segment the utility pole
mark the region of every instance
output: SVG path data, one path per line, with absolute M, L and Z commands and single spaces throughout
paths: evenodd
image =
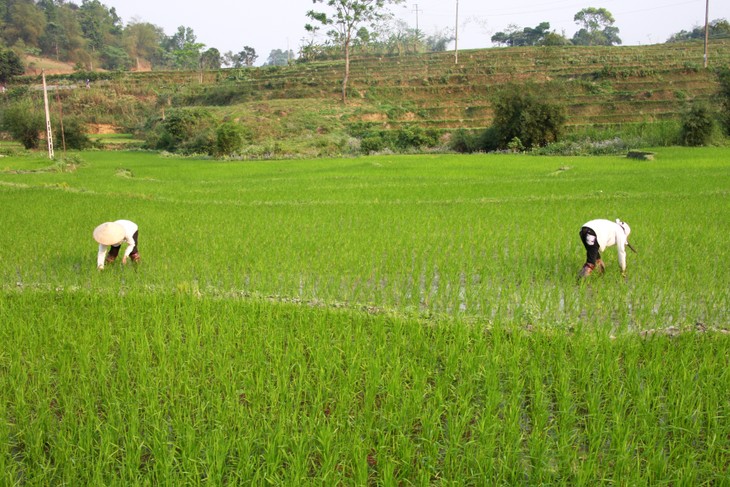
M 458 64 L 458 24 L 459 4 L 459 0 L 456 0 L 456 10 L 455 31 L 455 64 Z
M 54 159 L 53 143 L 50 116 L 49 106 L 47 92 L 46 80 L 45 76 L 45 72 L 46 71 L 42 70 L 42 76 L 43 88 L 45 111 L 46 124 L 47 136 L 47 141 L 49 158 L 52 160 Z
M 415 31 L 416 35 L 416 39 L 420 38 L 419 37 L 419 12 L 423 10 L 420 10 L 418 4 L 414 4 L 414 11 L 416 15 L 416 29 Z
M 61 133 L 62 147 L 63 153 L 65 156 L 66 150 L 65 135 L 63 123 L 63 114 L 62 105 L 60 97 L 59 91 L 60 90 L 56 89 L 56 99 L 58 104 L 59 110 L 59 120 Z
M 709 0 L 706 0 L 705 26 L 704 52 L 704 68 L 708 68 L 708 51 L 709 29 Z

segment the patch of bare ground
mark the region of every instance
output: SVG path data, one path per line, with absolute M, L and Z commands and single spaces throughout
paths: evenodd
M 118 127 L 114 125 L 110 124 L 95 124 L 87 124 L 87 130 L 89 134 L 98 134 L 102 135 L 107 134 L 113 134 L 118 133 Z
M 40 75 L 43 70 L 47 75 L 56 74 L 69 74 L 74 72 L 74 67 L 72 64 L 45 58 L 30 55 L 25 58 L 24 63 L 26 67 L 25 74 L 28 75 Z
M 367 122 L 380 122 L 387 121 L 388 118 L 386 114 L 382 113 L 368 113 L 370 114 L 365 114 L 360 117 L 362 121 Z

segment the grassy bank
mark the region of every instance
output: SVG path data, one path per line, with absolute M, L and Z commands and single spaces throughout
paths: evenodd
M 727 40 L 710 40 L 710 69 L 703 69 L 703 43 L 694 42 L 636 46 L 568 46 L 497 48 L 462 51 L 457 65 L 451 52 L 401 56 L 355 56 L 352 61 L 348 105 L 339 101 L 344 66 L 342 61 L 299 63 L 291 65 L 195 72 L 78 73 L 48 77 L 54 93 L 50 112 L 85 122 L 92 133 L 101 127 L 147 139 L 153 119 L 169 117 L 178 108 L 202 109 L 218 122 L 233 122 L 245 132 L 247 141 L 237 155 L 249 159 L 333 157 L 360 153 L 364 132 L 375 133 L 389 142 L 384 145 L 394 151 L 413 150 L 440 148 L 459 130 L 482 132 L 493 124 L 495 95 L 514 84 L 524 91 L 535 90 L 542 98 L 566 110 L 568 140 L 588 133 L 601 141 L 613 139 L 614 132 L 632 149 L 644 145 L 672 145 L 678 143 L 677 125 L 689 106 L 701 102 L 717 108 L 721 84 L 716 70 L 728 65 L 730 53 Z M 43 112 L 37 75 L 17 79 L 9 88 L 6 104 L 22 98 L 34 100 L 39 114 Z M 372 150 L 372 140 L 365 142 L 366 153 Z M 119 146 L 105 138 L 107 148 Z M 89 90 L 83 81 L 92 79 Z M 639 140 L 631 135 L 640 132 Z

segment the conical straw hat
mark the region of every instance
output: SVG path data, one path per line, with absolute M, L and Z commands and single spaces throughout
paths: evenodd
M 106 222 L 94 228 L 93 235 L 94 240 L 103 245 L 112 245 L 120 243 L 125 238 L 125 230 L 121 225 L 115 222 Z

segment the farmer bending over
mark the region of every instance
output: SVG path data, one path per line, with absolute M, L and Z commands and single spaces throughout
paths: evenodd
M 97 259 L 97 268 L 100 270 L 104 269 L 105 263 L 110 263 L 114 262 L 119 253 L 122 243 L 126 242 L 127 244 L 122 260 L 123 264 L 127 264 L 127 258 L 131 257 L 132 261 L 139 262 L 140 258 L 137 245 L 138 239 L 138 225 L 131 221 L 127 220 L 118 220 L 113 222 L 105 222 L 94 229 L 93 234 L 94 239 L 99 243 L 99 249 Z
M 636 252 L 628 241 L 628 237 L 631 231 L 629 225 L 617 218 L 614 222 L 604 219 L 596 219 L 588 222 L 583 225 L 580 231 L 580 237 L 586 249 L 587 254 L 586 261 L 579 274 L 579 278 L 589 276 L 597 265 L 601 273 L 606 269 L 600 254 L 607 247 L 617 245 L 619 263 L 621 270 L 623 276 L 626 270 L 626 252 L 625 247 L 628 246 L 632 251 Z

